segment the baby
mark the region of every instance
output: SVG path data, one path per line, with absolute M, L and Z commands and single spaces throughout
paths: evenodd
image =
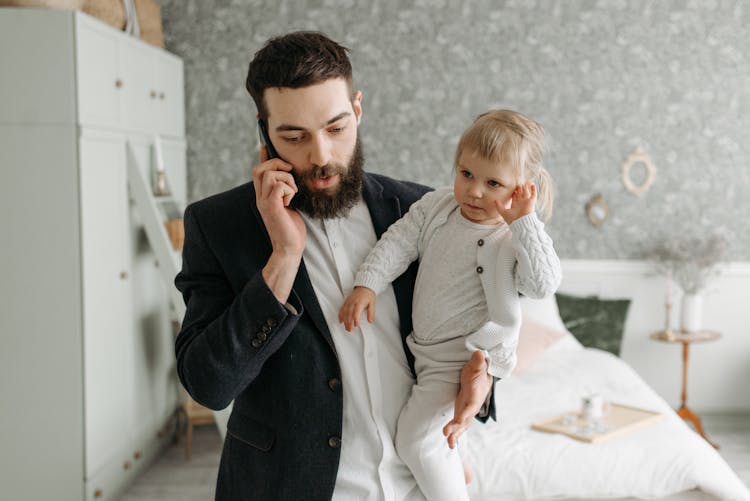
M 427 500 L 468 500 L 462 461 L 456 449 L 449 448 L 442 434 L 442 425 L 450 419 L 458 389 L 461 369 L 475 350 L 482 350 L 488 363 L 488 372 L 497 379 L 509 376 L 515 366 L 520 320 L 519 293 L 538 299 L 553 293 L 561 282 L 560 262 L 536 210 L 545 216 L 550 214 L 553 199 L 549 174 L 543 167 L 544 132 L 540 125 L 518 112 L 494 109 L 479 116 L 463 134 L 456 149 L 454 185 L 428 193 L 384 233 L 358 271 L 354 289 L 342 306 L 338 317 L 348 331 L 359 325 L 360 316 L 366 309 L 369 322 L 374 321 L 376 297 L 416 259 L 420 262 L 413 299 L 413 331 L 406 341 L 415 358 L 416 382 L 398 420 L 396 443 L 397 452 L 410 469 Z

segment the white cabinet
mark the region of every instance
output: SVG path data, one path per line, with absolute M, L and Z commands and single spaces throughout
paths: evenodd
M 78 61 L 87 61 L 85 65 L 77 65 L 79 82 L 78 109 L 80 123 L 84 125 L 120 127 L 127 130 L 179 137 L 184 136 L 184 90 L 182 61 L 173 55 L 126 36 L 111 37 L 111 28 L 87 16 L 78 16 L 76 20 L 76 53 Z
M 175 56 L 131 38 L 79 12 L 36 9 L 0 8 L 0 46 L 12 49 L 0 51 L 0 211 L 3 243 L 0 247 L 0 306 L 0 396 L 3 402 L 0 417 L 0 482 L 4 499 L 115 500 L 171 439 L 165 431 L 178 404 L 178 383 L 174 368 L 173 336 L 167 290 L 128 191 L 127 162 L 137 160 L 140 169 L 151 171 L 153 135 L 161 135 L 168 180 L 175 195 L 183 204 L 187 199 L 186 186 L 182 62 Z

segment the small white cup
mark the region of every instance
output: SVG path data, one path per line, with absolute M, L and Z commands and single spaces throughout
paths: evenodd
M 594 422 L 600 420 L 604 415 L 608 409 L 609 406 L 605 402 L 602 396 L 595 393 L 593 394 L 582 397 L 581 409 L 580 414 L 582 419 L 589 422 Z

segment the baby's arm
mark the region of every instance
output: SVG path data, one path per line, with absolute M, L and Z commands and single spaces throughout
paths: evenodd
M 544 229 L 544 225 L 533 212 L 518 219 L 511 224 L 512 240 L 512 246 L 515 250 L 517 262 L 514 275 L 516 289 L 526 296 L 533 298 L 542 298 L 554 293 L 560 285 L 562 277 L 561 264 L 553 246 L 552 240 Z
M 401 275 L 418 256 L 418 244 L 425 218 L 426 209 L 432 202 L 432 193 L 428 193 L 414 203 L 406 214 L 387 229 L 360 267 L 355 278 L 355 288 L 345 301 L 339 312 L 339 321 L 344 324 L 348 332 L 359 324 L 359 316 L 367 307 L 369 323 L 374 321 L 376 295 L 380 293 L 396 278 Z
M 524 295 L 534 298 L 543 298 L 555 292 L 560 284 L 562 275 L 560 262 L 554 250 L 551 239 L 544 230 L 544 224 L 536 217 L 535 208 L 537 192 L 533 181 L 517 186 L 507 206 L 497 203 L 498 210 L 512 231 L 512 245 L 515 251 L 517 263 L 514 275 L 516 289 Z
M 375 310 L 376 296 L 374 291 L 366 287 L 356 286 L 346 299 L 339 312 L 339 322 L 344 324 L 347 331 L 351 333 L 352 327 L 359 327 L 359 319 L 362 312 L 367 308 L 367 316 L 368 322 L 372 323 L 375 318 Z

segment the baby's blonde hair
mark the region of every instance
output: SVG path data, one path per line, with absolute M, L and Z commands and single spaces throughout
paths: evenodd
M 551 177 L 542 164 L 544 149 L 544 130 L 539 124 L 519 112 L 508 110 L 490 110 L 478 116 L 472 124 L 463 133 L 456 149 L 454 166 L 457 167 L 459 159 L 464 151 L 472 152 L 487 160 L 499 163 L 512 169 L 517 182 L 534 181 L 537 187 L 537 209 L 543 219 L 547 220 L 551 216 L 554 197 Z

